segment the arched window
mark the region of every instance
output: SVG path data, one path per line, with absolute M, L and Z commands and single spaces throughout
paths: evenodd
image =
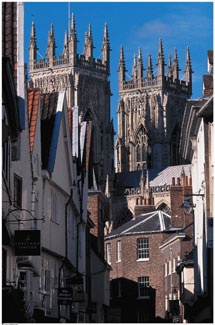
M 147 168 L 151 168 L 151 151 L 150 140 L 144 127 L 142 125 L 136 137 L 136 169 L 140 164 L 143 168 L 144 166 Z

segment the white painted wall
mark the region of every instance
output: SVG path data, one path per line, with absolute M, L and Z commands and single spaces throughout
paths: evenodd
M 195 243 L 196 249 L 194 257 L 195 261 L 195 276 L 196 292 L 203 293 L 206 289 L 206 245 L 206 239 L 205 232 L 206 234 L 205 223 L 205 217 L 206 219 L 205 210 L 205 197 L 203 198 L 199 196 L 193 196 L 193 202 L 195 206 L 194 211 Z M 204 123 L 202 118 L 199 128 L 196 141 L 194 139 L 194 155 L 192 161 L 192 169 L 193 191 L 194 194 L 205 194 L 205 176 L 204 172 L 205 154 L 204 156 L 205 148 Z

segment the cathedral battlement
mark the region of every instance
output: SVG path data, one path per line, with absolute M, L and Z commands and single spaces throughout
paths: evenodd
M 139 48 L 138 56 L 134 55 L 134 59 L 132 69 L 132 80 L 126 80 L 125 72 L 127 71 L 125 65 L 123 46 L 121 46 L 118 73 L 119 71 L 119 93 L 120 95 L 126 92 L 138 90 L 141 91 L 154 88 L 159 88 L 161 87 L 168 90 L 174 90 L 181 93 L 192 94 L 192 73 L 191 62 L 190 58 L 189 47 L 187 47 L 186 59 L 185 66 L 185 80 L 179 80 L 179 66 L 176 48 L 174 50 L 173 64 L 171 61 L 171 58 L 169 54 L 167 70 L 165 75 L 165 68 L 164 55 L 162 41 L 160 38 L 159 42 L 158 55 L 156 66 L 157 64 L 157 74 L 158 75 L 154 76 L 152 63 L 150 52 L 148 55 L 148 60 L 146 72 L 146 76 L 142 75 L 144 70 L 141 49 Z
M 48 39 L 47 50 L 45 55 L 47 59 L 43 58 L 37 59 L 37 55 L 38 47 L 37 49 L 35 26 L 34 22 L 32 22 L 31 35 L 30 39 L 29 54 L 29 66 L 30 74 L 36 73 L 42 70 L 53 69 L 69 67 L 86 68 L 97 72 L 101 72 L 110 75 L 110 48 L 107 24 L 105 23 L 103 40 L 102 49 L 102 60 L 93 58 L 93 51 L 94 47 L 93 44 L 93 40 L 91 28 L 91 25 L 89 25 L 88 31 L 85 35 L 85 40 L 84 45 L 83 54 L 78 54 L 77 51 L 77 42 L 78 44 L 75 22 L 74 14 L 72 14 L 72 19 L 70 32 L 68 37 L 67 31 L 65 31 L 65 36 L 64 40 L 63 53 L 57 57 L 55 54 L 56 45 L 55 42 L 55 36 L 53 26 L 51 23 L 51 28 L 48 35 Z

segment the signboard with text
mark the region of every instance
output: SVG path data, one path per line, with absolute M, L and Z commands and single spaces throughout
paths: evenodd
M 71 305 L 72 303 L 72 289 L 70 288 L 59 288 L 58 291 L 58 305 Z
M 16 230 L 15 233 L 15 256 L 36 256 L 40 255 L 40 230 Z

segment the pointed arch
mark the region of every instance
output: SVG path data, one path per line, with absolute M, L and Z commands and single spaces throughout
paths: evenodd
M 169 204 L 166 200 L 160 200 L 156 205 L 156 207 L 155 205 L 156 210 L 160 210 L 170 215 L 171 215 L 171 210 Z
M 142 122 L 137 128 L 134 134 L 135 152 L 135 163 L 136 167 L 135 168 L 137 169 L 145 167 L 147 168 L 151 168 L 151 150 L 152 152 L 150 138 L 147 130 L 145 126 L 144 126 Z

